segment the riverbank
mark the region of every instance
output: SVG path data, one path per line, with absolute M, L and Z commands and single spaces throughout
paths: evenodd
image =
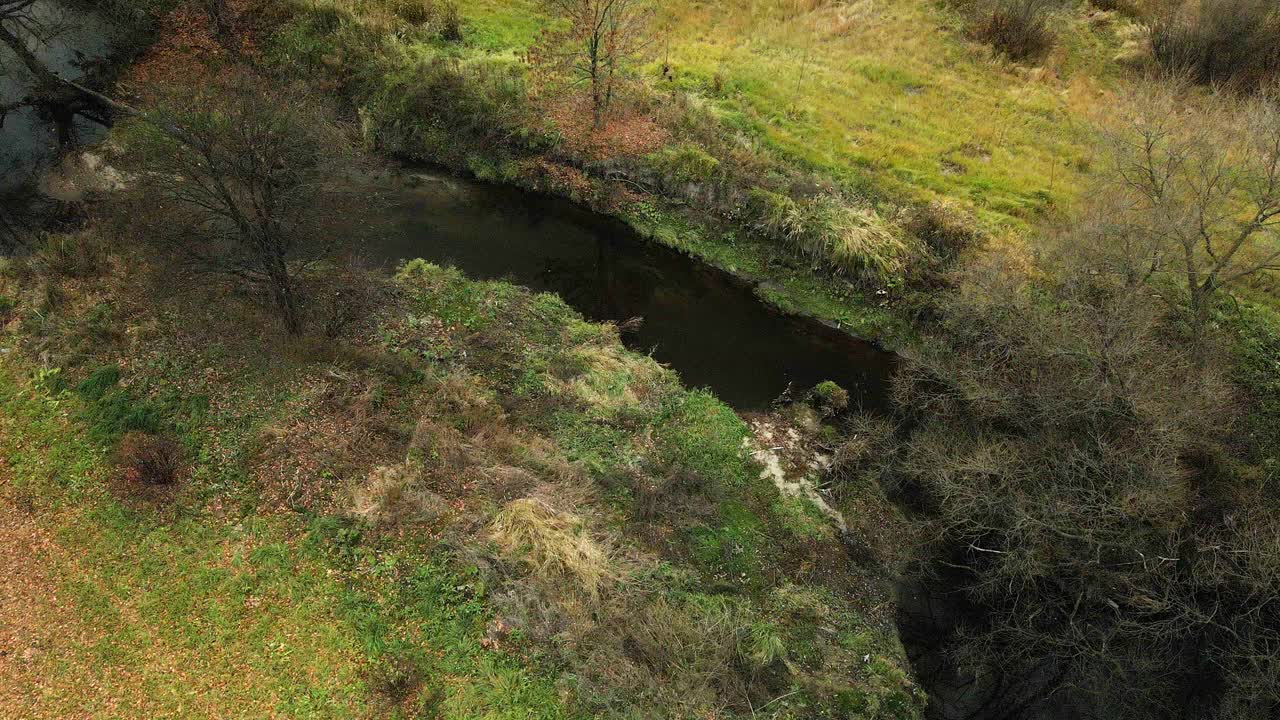
M 915 717 L 922 706 L 895 635 L 888 584 L 878 567 L 849 561 L 848 536 L 891 555 L 893 510 L 873 492 L 844 493 L 837 507 L 850 522 L 843 538 L 803 495 L 787 495 L 755 459 L 752 427 L 708 393 L 682 389 L 674 374 L 620 346 L 615 327 L 588 324 L 559 300 L 499 282 L 478 282 L 421 262 L 375 284 L 360 320 L 337 337 L 287 338 L 255 301 L 197 288 L 172 297 L 140 258 L 100 247 L 82 266 L 33 272 L 25 261 L 4 268 L 0 440 L 4 496 L 46 542 L 41 584 L 58 607 L 33 606 L 82 629 L 56 636 L 21 630 L 3 649 L 18 665 L 0 696 L 16 717 L 54 717 L 70 706 L 107 716 L 206 715 L 363 717 L 370 706 L 391 717 L 423 711 L 450 718 L 624 716 L 627 708 L 666 708 L 670 714 L 749 713 L 767 706 L 772 717 L 817 717 L 833 708 Z M 138 431 L 176 440 L 182 460 L 174 483 L 154 485 L 130 473 L 121 449 Z M 788 477 L 812 473 L 799 424 L 791 456 L 771 462 Z
M 821 3 L 793 11 L 750 3 L 730 3 L 696 11 L 679 4 L 664 6 L 654 24 L 661 55 L 641 64 L 606 126 L 595 128 L 573 98 L 549 87 L 537 63 L 526 62 L 554 21 L 533 2 L 459 2 L 460 33 L 445 33 L 431 3 L 419 14 L 390 3 L 327 1 L 279 8 L 262 26 L 263 59 L 333 89 L 358 115 L 368 141 L 385 152 L 443 166 L 473 177 L 566 197 L 626 221 L 646 236 L 735 274 L 776 307 L 816 318 L 892 349 L 910 341 L 914 292 L 930 286 L 947 263 L 979 244 L 1019 245 L 1024 231 L 1068 207 L 1088 173 L 1089 118 L 1079 108 L 1104 93 L 1113 69 L 1099 59 L 1121 49 L 1129 21 L 1115 14 L 1063 19 L 1063 54 L 1032 74 L 963 39 L 955 14 L 916 2 L 851 9 Z
M 489 182 L 501 182 L 561 196 L 622 219 L 650 238 L 706 261 L 755 286 L 759 297 L 787 311 L 804 314 L 891 348 L 910 338 L 910 288 L 936 269 L 935 252 L 948 254 L 979 242 L 979 236 L 1015 232 L 1040 210 L 1017 220 L 1006 211 L 980 212 L 960 196 L 886 182 L 890 175 L 868 171 L 855 159 L 818 167 L 794 154 L 795 139 L 780 143 L 769 123 L 758 115 L 750 127 L 735 125 L 724 108 L 752 97 L 745 85 L 716 99 L 695 79 L 702 70 L 678 68 L 676 88 L 656 88 L 646 81 L 630 89 L 616 119 L 598 131 L 581 127 L 582 117 L 570 107 L 545 103 L 521 59 L 549 20 L 530 5 L 461 3 L 462 40 L 444 40 L 431 14 L 400 13 L 392 7 L 325 2 L 246 11 L 243 22 L 256 31 L 251 45 L 258 61 L 332 90 L 358 115 L 368 142 L 386 153 L 435 164 Z M 209 52 L 211 44 L 191 22 L 184 22 L 142 67 L 141 76 L 175 73 L 194 48 Z M 787 125 L 787 133 L 809 133 L 802 122 Z M 945 247 L 926 249 L 921 232 Z
M 882 560 L 890 552 L 892 509 L 870 487 L 815 506 L 821 428 L 803 406 L 758 426 L 787 442 L 764 448 L 750 425 L 708 392 L 686 390 L 673 373 L 620 346 L 616 326 L 588 324 L 558 299 L 414 262 L 394 280 L 319 271 L 315 301 L 349 288 L 360 305 L 354 325 L 297 339 L 281 335 L 255 299 L 178 281 L 132 238 L 113 238 L 109 222 L 91 218 L 85 225 L 42 239 L 29 255 L 0 264 L 0 531 L 42 549 L 5 565 L 28 578 L 24 608 L 7 607 L 0 708 L 16 716 L 221 716 L 393 717 L 622 717 L 654 711 L 676 715 L 819 717 L 835 711 L 916 718 L 924 705 L 897 640 Z M 849 563 L 852 546 L 876 559 Z M 62 633 L 39 630 L 54 616 Z

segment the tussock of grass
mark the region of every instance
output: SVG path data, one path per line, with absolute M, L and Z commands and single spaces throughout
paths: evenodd
M 589 596 L 597 598 L 603 584 L 615 577 L 616 572 L 606 546 L 589 532 L 581 518 L 554 508 L 541 498 L 524 498 L 509 503 L 495 518 L 491 527 L 494 538 L 507 552 L 515 554 L 532 565 L 536 572 L 548 578 L 567 577 Z
M 445 512 L 443 502 L 439 497 L 422 487 L 421 472 L 411 462 L 398 465 L 378 467 L 372 471 L 366 481 L 358 485 L 353 492 L 352 514 L 371 524 L 386 527 L 409 523 L 431 522 Z
M 801 254 L 819 263 L 826 263 L 839 273 L 851 276 L 872 285 L 887 284 L 901 278 L 912 255 L 908 243 L 872 210 L 854 206 L 831 197 L 824 196 L 801 202 L 764 190 L 756 190 L 753 197 L 758 227 L 763 231 L 784 241 Z

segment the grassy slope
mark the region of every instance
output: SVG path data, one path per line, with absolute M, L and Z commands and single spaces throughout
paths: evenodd
M 359 534 L 339 519 L 279 512 L 253 501 L 256 492 L 244 459 L 265 417 L 285 405 L 296 386 L 278 386 L 281 376 L 249 371 L 227 383 L 213 381 L 203 388 L 223 395 L 226 410 L 195 410 L 168 403 L 194 363 L 219 363 L 215 355 L 159 354 L 169 361 L 140 368 L 128 380 L 149 386 L 154 396 L 132 403 L 157 406 L 163 425 L 179 429 L 194 458 L 189 483 L 175 500 L 145 501 L 123 483 L 108 451 L 117 432 L 117 418 L 61 381 L 61 372 L 42 372 L 32 381 L 30 367 L 11 359 L 0 365 L 0 511 L 5 526 L 33 518 L 39 529 L 23 538 L 33 543 L 19 571 L 26 580 L 39 579 L 30 605 L 5 607 L 5 622 L 20 628 L 5 649 L 14 669 L 0 685 L 0 714 L 10 717 L 354 717 L 398 717 L 397 698 L 386 698 L 386 677 L 408 658 L 431 683 L 429 700 L 445 717 L 552 718 L 564 715 L 550 679 L 529 663 L 484 649 L 480 643 L 490 612 L 483 604 L 481 586 L 462 568 L 440 564 L 416 542 L 361 543 Z M 423 691 L 415 687 L 404 707 L 415 704 Z M 146 392 L 135 384 L 130 399 Z
M 1060 47 L 1035 70 L 1010 64 L 963 37 L 961 20 L 929 0 L 864 0 L 857 2 L 733 0 L 661 3 L 656 23 L 661 30 L 650 61 L 638 70 L 649 98 L 664 107 L 665 145 L 678 148 L 695 132 L 716 135 L 722 160 L 776 177 L 813 177 L 878 210 L 890 225 L 900 225 L 903 208 L 939 199 L 975 217 L 1000 242 L 1014 242 L 1045 215 L 1069 207 L 1089 171 L 1092 133 L 1087 111 L 1102 97 L 1115 67 L 1106 61 L 1119 50 L 1124 20 L 1072 11 L 1058 18 Z M 472 147 L 455 140 L 442 149 L 432 136 L 403 139 L 431 108 L 404 99 L 415 86 L 398 84 L 435 58 L 449 57 L 467 66 L 508 67 L 524 73 L 523 55 L 551 22 L 534 0 L 463 0 L 464 37 L 460 45 L 441 42 L 428 26 L 407 24 L 388 4 L 325 0 L 298 7 L 268 54 L 288 67 L 307 66 L 324 74 L 337 57 L 349 68 L 358 47 L 377 46 L 371 77 L 361 75 L 355 99 L 375 135 L 407 154 L 449 161 L 483 176 L 547 187 L 485 142 Z M 780 306 L 839 322 L 853 332 L 894 342 L 910 332 L 884 301 L 795 257 L 787 248 L 737 228 L 704 222 L 707 211 L 688 213 L 656 196 L 608 207 L 657 239 L 764 283 L 761 295 Z M 551 112 L 560 133 L 582 140 L 572 114 Z M 603 134 L 611 137 L 636 129 L 625 121 Z M 553 190 L 578 196 L 581 185 L 554 186 Z M 551 155 L 576 152 L 572 143 L 551 148 Z M 661 164 L 647 146 L 640 161 Z
M 612 329 L 586 323 L 559 300 L 419 264 L 383 289 L 373 319 L 342 340 L 286 341 L 243 301 L 192 296 L 154 304 L 148 284 L 113 261 L 101 279 L 12 275 L 0 283 L 6 302 L 0 375 L 0 535 L 41 550 L 5 559 L 30 601 L 4 607 L 6 678 L 0 682 L 0 715 L 61 718 L 75 707 L 91 717 L 336 717 L 547 718 L 666 706 L 672 715 L 738 708 L 741 696 L 720 696 L 704 675 L 747 687 L 758 705 L 783 694 L 771 716 L 913 716 L 920 709 L 876 581 L 849 563 L 833 533 L 800 501 L 782 497 L 743 450 L 747 425 L 711 395 L 683 390 L 674 375 L 621 348 Z M 608 550 L 603 584 L 584 595 L 572 568 L 543 574 L 539 540 L 505 546 L 491 519 L 516 517 L 526 492 Z M 190 464 L 184 482 L 172 492 L 144 492 L 129 483 L 111 455 L 123 431 L 153 429 L 180 439 Z M 411 469 L 389 496 L 370 489 L 381 467 Z M 546 602 L 576 630 L 546 635 L 538 622 Z M 709 633 L 720 632 L 731 653 L 711 663 L 699 648 Z M 395 518 L 355 514 L 362 491 Z M 672 634 L 635 658 L 624 648 L 672 628 Z M 668 477 L 697 478 L 691 487 L 654 495 Z M 510 636 L 491 634 L 498 617 L 517 628 Z
M 712 105 L 726 127 L 762 141 L 760 149 L 799 167 L 905 200 L 940 196 L 955 199 L 984 213 L 991 224 L 1024 228 L 1051 204 L 1071 200 L 1089 163 L 1090 127 L 1084 110 L 1098 98 L 1102 60 L 1120 48 L 1114 30 L 1123 21 L 1113 17 L 1092 27 L 1071 16 L 1059 20 L 1063 47 L 1034 71 L 998 59 L 987 48 L 963 39 L 961 21 L 929 0 L 872 1 L 856 2 L 729 0 L 722 2 L 660 3 L 656 57 L 641 73 L 653 82 L 662 64 L 671 65 L 674 87 Z M 509 57 L 523 52 L 548 22 L 536 3 L 525 0 L 465 0 L 459 4 L 470 24 L 465 43 L 471 51 Z
M 928 1 L 837 3 L 733 0 L 721 3 L 672 3 L 664 20 L 672 29 L 670 55 L 680 85 L 710 98 L 730 126 L 751 126 L 765 138 L 767 148 L 794 163 L 853 184 L 868 183 L 897 197 L 945 196 L 982 210 L 994 221 L 1019 226 L 1043 210 L 1047 201 L 1071 197 L 1087 131 L 1070 106 L 1071 85 L 1053 77 L 1038 77 L 991 59 L 986 49 L 957 39 L 957 22 Z M 714 92 L 712 80 L 718 74 L 723 80 L 723 92 Z

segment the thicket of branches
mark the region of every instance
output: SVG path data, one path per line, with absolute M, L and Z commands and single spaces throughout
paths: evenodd
M 1099 183 L 1072 224 L 1049 239 L 1037 267 L 1030 269 L 998 254 L 964 271 L 952 292 L 932 302 L 937 316 L 919 345 L 908 352 L 893 391 L 899 439 L 886 447 L 878 477 L 919 511 L 920 545 L 915 565 L 925 585 L 957 589 L 956 617 L 938 623 L 943 649 L 968 678 L 970 696 L 988 717 L 1016 718 L 1047 703 L 1067 704 L 1104 717 L 1274 717 L 1280 708 L 1280 516 L 1274 481 L 1260 481 L 1235 458 L 1255 456 L 1254 435 L 1236 429 L 1245 396 L 1261 390 L 1230 383 L 1232 361 L 1215 324 L 1234 283 L 1278 265 L 1277 224 L 1280 219 L 1280 101 L 1270 92 L 1193 102 L 1184 85 L 1164 82 L 1141 85 L 1125 98 L 1109 126 Z
M 1106 710 L 1106 717 L 1168 717 L 1204 703 L 1198 710 L 1264 718 L 1280 707 L 1280 523 L 1262 491 L 1240 483 L 1223 457 L 1232 437 L 1232 393 L 1212 363 L 1199 363 L 1167 321 L 1167 308 L 1140 285 L 1128 284 L 1078 265 L 1054 268 L 1057 280 L 1036 283 L 994 261 L 969 272 L 956 292 L 941 302 L 942 318 L 929 340 L 908 355 L 893 394 L 900 422 L 913 430 L 881 467 L 883 481 L 914 498 L 922 512 L 919 570 L 956 589 L 972 611 L 945 644 L 960 666 L 982 678 L 989 692 L 1018 691 L 996 703 L 1012 716 L 1055 695 Z
M 1176 82 L 1150 82 L 1141 84 L 1119 103 L 1122 110 L 1106 131 L 1104 182 L 1092 195 L 1078 224 L 1085 239 L 1077 243 L 1094 271 L 1107 273 L 1128 284 L 1141 284 L 1160 295 L 1179 312 L 1201 348 L 1208 340 L 1211 310 L 1233 284 L 1258 273 L 1280 268 L 1280 95 L 1268 91 L 1241 98 L 1223 95 L 1197 100 Z
M 353 138 L 323 101 L 297 86 L 280 86 L 249 71 L 231 70 L 192 93 L 171 93 L 134 123 L 124 159 L 133 177 L 122 215 L 137 234 L 192 271 L 227 278 L 268 293 L 286 330 L 296 335 L 304 325 L 301 279 L 315 263 L 329 257 L 362 226 L 359 218 L 370 206 L 370 197 L 361 191 L 356 170 L 359 158 Z
M 1280 72 L 1280 10 L 1272 0 L 1186 0 L 1160 12 L 1153 19 L 1150 32 L 1154 58 L 1160 65 L 1176 74 L 1184 74 L 1204 84 L 1227 84 L 1246 89 L 1252 89 L 1273 81 Z

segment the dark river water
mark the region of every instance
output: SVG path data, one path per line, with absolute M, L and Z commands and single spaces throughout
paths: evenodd
M 45 37 L 30 36 L 29 46 L 54 72 L 67 79 L 80 79 L 85 65 L 106 56 L 111 46 L 112 34 L 110 26 L 94 13 L 49 0 L 35 3 L 29 11 L 44 30 Z M 0 128 L 0 191 L 24 184 L 32 184 L 55 157 L 58 149 L 55 127 L 33 109 L 25 108 L 9 114 Z M 7 47 L 0 46 L 0 105 L 15 101 L 25 96 L 30 82 L 25 67 Z M 103 136 L 104 129 L 92 122 L 77 120 L 74 131 L 82 142 L 91 142 Z
M 628 346 L 676 369 L 687 386 L 708 388 L 738 410 L 762 410 L 789 390 L 797 396 L 823 380 L 833 380 L 850 391 L 852 401 L 871 410 L 883 406 L 893 355 L 816 321 L 774 311 L 753 294 L 752 289 L 726 273 L 641 238 L 623 223 L 588 212 L 568 202 L 512 189 L 429 174 L 415 187 L 404 187 L 391 195 L 391 229 L 366 247 L 364 257 L 390 266 L 412 257 L 457 267 L 473 278 L 510 280 L 538 291 L 555 292 L 590 319 L 617 321 L 644 318 L 637 330 L 623 334 Z

